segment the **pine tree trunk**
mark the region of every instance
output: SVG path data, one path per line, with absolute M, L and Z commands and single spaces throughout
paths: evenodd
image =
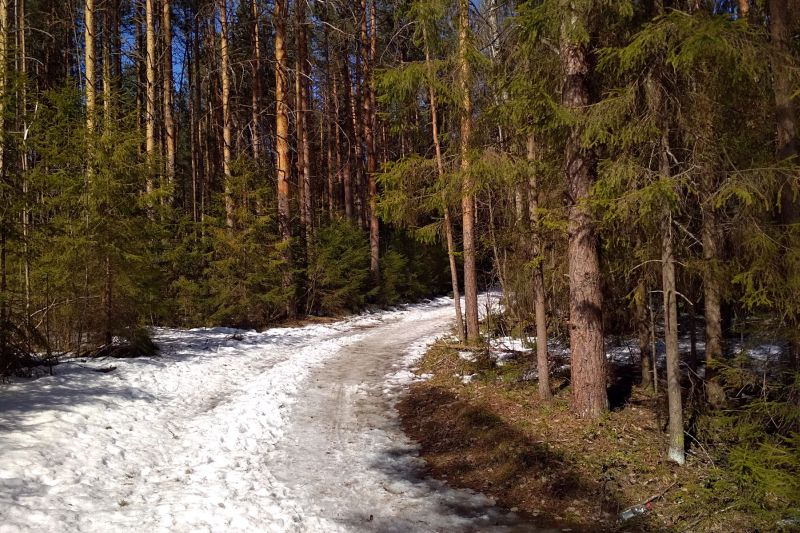
M 595 165 L 594 154 L 582 146 L 580 125 L 574 125 L 566 141 L 566 177 L 569 195 L 568 250 L 570 297 L 570 333 L 572 385 L 575 411 L 580 417 L 597 418 L 609 408 L 606 387 L 606 364 L 603 344 L 602 299 L 598 245 L 595 223 L 586 204 L 595 178 Z M 591 68 L 586 46 L 574 38 L 581 16 L 585 22 L 588 17 L 578 11 L 571 2 L 564 2 L 561 36 L 560 54 L 565 76 L 563 88 L 563 105 L 573 113 L 580 113 L 589 103 L 589 89 L 588 84 Z
M 224 177 L 224 198 L 226 221 L 226 226 L 230 231 L 234 226 L 234 201 L 232 188 L 231 159 L 232 146 L 231 103 L 230 99 L 231 83 L 230 77 L 231 73 L 228 24 L 227 0 L 218 0 L 218 7 L 220 18 L 220 57 L 221 61 L 220 70 L 222 93 L 223 144 L 222 148 L 223 156 L 222 160 Z
M 681 465 L 685 463 L 684 444 L 684 436 L 678 343 L 677 302 L 672 230 L 671 225 L 671 216 L 666 214 L 662 222 L 662 285 L 664 304 L 664 331 L 666 351 L 667 383 L 669 422 L 669 444 L 668 455 L 669 459 Z
M 669 441 L 668 458 L 682 466 L 685 462 L 683 421 L 680 365 L 676 278 L 675 271 L 674 242 L 672 231 L 672 216 L 667 207 L 661 221 L 662 253 L 662 285 L 664 308 L 664 332 L 666 353 L 667 385 L 669 420 Z M 669 142 L 668 131 L 665 127 L 662 132 L 659 159 L 659 173 L 662 180 L 669 180 L 671 176 L 669 157 Z
M 293 292 L 292 259 L 291 254 L 290 199 L 289 180 L 290 170 L 288 104 L 287 62 L 285 45 L 287 9 L 287 0 L 276 0 L 274 12 L 275 38 L 274 44 L 275 50 L 275 69 L 276 87 L 275 91 L 276 111 L 276 123 L 275 127 L 278 218 L 279 228 L 282 240 L 283 253 L 286 264 L 284 269 L 283 286 L 287 294 L 286 313 L 289 318 L 294 318 L 296 311 L 295 301 Z
M 720 234 L 717 219 L 717 215 L 713 206 L 707 205 L 703 207 L 703 216 L 701 232 L 702 238 L 704 269 L 703 281 L 704 289 L 704 307 L 706 343 L 705 347 L 706 365 L 721 360 L 723 352 L 722 337 L 721 292 L 720 275 L 718 271 Z M 705 193 L 710 194 L 708 186 Z
M 113 110 L 112 105 L 112 91 L 113 87 L 112 82 L 111 43 L 111 20 L 110 5 L 103 10 L 102 66 L 103 108 L 104 132 L 111 128 Z
M 250 4 L 252 21 L 253 56 L 252 65 L 251 112 L 251 139 L 253 155 L 254 159 L 258 162 L 261 158 L 261 140 L 259 124 L 260 120 L 261 84 L 261 57 L 260 34 L 260 14 L 258 8 L 257 0 L 251 0 Z
M 333 125 L 335 132 L 334 136 L 336 173 L 335 180 L 337 184 L 337 198 L 342 202 L 339 206 L 339 213 L 343 210 L 347 220 L 351 220 L 352 215 L 352 211 L 349 192 L 349 152 L 343 155 L 342 136 L 342 122 L 339 95 L 338 89 L 339 83 L 336 69 L 334 67 L 332 75 L 332 97 L 334 109 L 334 120 Z M 341 188 L 341 194 L 338 193 Z
M 149 165 L 146 181 L 146 191 L 151 194 L 154 189 L 153 171 L 158 157 L 156 141 L 156 47 L 155 12 L 154 0 L 145 0 L 145 39 L 146 43 L 145 60 L 146 89 L 145 106 L 145 142 Z
M 351 196 L 353 203 L 353 214 L 355 219 L 362 228 L 364 228 L 364 212 L 361 192 L 362 188 L 362 167 L 363 161 L 362 138 L 362 129 L 359 111 L 361 107 L 360 72 L 360 56 L 356 53 L 356 63 L 354 75 L 355 83 L 350 79 L 349 72 L 345 79 L 349 93 L 351 120 L 351 146 L 353 154 L 351 189 Z M 347 61 L 345 57 L 345 64 L 347 67 Z
M 22 216 L 23 246 L 23 267 L 24 289 L 25 324 L 29 335 L 31 331 L 31 274 L 30 247 L 31 213 L 29 196 L 30 192 L 29 171 L 29 159 L 30 155 L 28 145 L 29 124 L 27 121 L 28 105 L 27 76 L 28 70 L 27 66 L 28 58 L 27 52 L 25 2 L 20 0 L 17 7 L 17 33 L 18 43 L 17 50 L 20 72 L 23 82 L 19 84 L 19 91 L 20 117 L 22 117 L 22 133 L 20 156 L 20 168 L 22 175 L 23 209 Z
M 442 196 L 445 232 L 451 277 L 451 283 L 453 295 L 457 334 L 461 343 L 466 340 L 461 304 L 456 256 L 453 227 L 446 193 L 443 191 Z M 442 151 L 438 129 L 438 112 L 436 92 L 432 83 L 428 88 L 431 112 L 432 134 L 435 151 L 438 178 L 443 181 L 445 172 Z M 432 81 L 435 73 L 431 62 L 427 32 L 423 25 L 423 36 L 426 68 L 429 77 Z
M 345 113 L 344 122 L 347 126 L 347 149 L 345 165 L 343 169 L 344 190 L 346 209 L 348 219 L 357 224 L 360 217 L 356 207 L 356 199 L 360 151 L 360 143 L 357 137 L 356 102 L 356 93 L 350 75 L 346 53 L 343 62 L 342 82 L 343 86 L 343 96 L 345 103 Z
M 541 220 L 538 212 L 539 206 L 539 189 L 537 176 L 534 169 L 530 178 L 529 200 L 528 198 L 531 227 L 532 253 L 536 264 L 532 272 L 532 286 L 534 294 L 534 314 L 536 329 L 536 343 L 539 395 L 542 400 L 547 401 L 553 399 L 549 379 L 548 341 L 543 259 L 543 250 L 541 232 Z M 527 140 L 527 159 L 532 166 L 535 161 L 536 157 L 535 138 L 531 133 Z
M 96 32 L 95 17 L 95 7 L 94 0 L 85 0 L 84 7 L 84 33 L 85 37 L 84 50 L 84 58 L 86 110 L 86 124 L 87 132 L 91 138 L 95 130 L 96 110 L 96 77 L 95 70 L 96 62 L 95 39 Z
M 793 76 L 789 67 L 792 41 L 792 33 L 790 29 L 790 18 L 791 14 L 788 0 L 769 0 L 768 5 L 770 17 L 770 34 L 774 45 L 778 51 L 778 55 L 773 55 L 772 63 L 776 121 L 777 125 L 777 155 L 779 159 L 797 158 L 800 154 L 800 143 L 797 132 L 797 108 L 794 98 L 795 87 Z M 784 232 L 785 250 L 796 250 L 800 244 L 800 196 L 791 183 L 797 175 L 786 178 L 781 188 L 780 207 L 780 221 L 785 227 Z M 791 351 L 795 366 L 800 369 L 800 329 L 796 318 L 789 324 Z M 785 254 L 784 261 L 788 263 L 784 266 L 787 286 L 796 285 L 800 269 L 797 259 L 792 259 L 790 254 Z
M 297 178 L 300 193 L 299 198 L 301 221 L 305 234 L 307 249 L 310 253 L 312 241 L 312 195 L 310 145 L 307 108 L 308 104 L 307 40 L 306 25 L 305 2 L 299 1 L 295 4 L 296 26 L 295 38 L 296 42 L 296 67 L 295 71 L 296 103 Z
M 645 389 L 653 389 L 651 334 L 647 306 L 648 291 L 644 281 L 641 277 L 638 282 L 634 295 L 634 304 L 635 308 L 634 312 L 638 344 L 641 361 L 641 387 Z
M 334 220 L 336 210 L 335 189 L 334 146 L 334 134 L 331 126 L 332 84 L 332 74 L 330 66 L 330 50 L 329 27 L 326 23 L 324 29 L 324 48 L 325 82 L 324 103 L 324 130 L 322 122 L 320 123 L 321 139 L 321 143 L 324 142 L 326 153 L 326 181 L 327 185 L 326 198 L 328 218 L 330 221 Z
M 471 141 L 472 124 L 471 74 L 468 59 L 469 32 L 470 28 L 468 0 L 459 0 L 458 60 L 459 64 L 459 79 L 462 103 L 460 128 L 461 144 L 460 152 L 462 179 L 462 212 L 465 304 L 467 343 L 477 343 L 480 338 L 478 315 L 477 282 L 475 240 L 475 219 L 474 180 L 470 173 L 470 164 L 469 153 Z
M 377 190 L 374 131 L 374 103 L 375 103 L 371 69 L 374 59 L 375 17 L 374 8 L 375 0 L 371 2 L 372 10 L 371 18 L 372 22 L 371 34 L 368 46 L 366 18 L 366 0 L 361 0 L 362 8 L 364 12 L 361 34 L 361 47 L 363 51 L 363 82 L 364 86 L 363 103 L 363 127 L 366 150 L 367 196 L 369 223 L 370 259 L 370 271 L 376 284 L 379 279 L 379 221 L 377 213 Z
M 172 64 L 173 58 L 171 12 L 171 0 L 162 0 L 162 24 L 161 28 L 163 43 L 163 86 L 162 93 L 163 105 L 164 139 L 166 159 L 165 164 L 165 177 L 168 184 L 172 186 L 175 176 L 176 154 L 176 138 L 173 103 L 173 71 Z

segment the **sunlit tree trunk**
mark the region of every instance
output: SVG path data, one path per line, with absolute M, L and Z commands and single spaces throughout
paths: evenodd
M 356 213 L 354 207 L 352 155 L 355 153 L 355 134 L 353 130 L 353 122 L 351 118 L 353 114 L 352 105 L 352 97 L 351 84 L 347 62 L 347 58 L 345 53 L 342 64 L 342 74 L 344 109 L 343 108 L 344 115 L 339 123 L 345 125 L 346 139 L 346 146 L 342 149 L 343 159 L 342 171 L 343 191 L 346 217 L 350 222 L 355 222 Z M 338 94 L 334 97 L 338 102 Z
M 447 195 L 443 191 L 442 200 L 445 232 L 451 277 L 451 284 L 453 295 L 457 335 L 462 342 L 466 339 L 461 304 L 453 227 Z M 434 144 L 438 176 L 439 180 L 443 180 L 445 171 L 441 145 L 439 137 L 438 122 L 438 111 L 436 93 L 432 81 L 428 89 L 431 112 L 432 130 L 432 139 Z M 430 80 L 434 79 L 435 74 L 430 55 L 427 32 L 423 25 L 423 34 L 425 58 L 427 73 Z
M 156 139 L 156 48 L 155 9 L 154 0 L 145 0 L 145 40 L 146 44 L 145 59 L 146 93 L 145 100 L 145 139 L 146 151 L 150 167 L 147 172 L 146 189 L 148 193 L 152 193 L 154 186 L 153 171 L 158 157 Z
M 287 294 L 286 313 L 289 318 L 295 317 L 296 309 L 293 294 L 292 260 L 291 253 L 290 201 L 289 178 L 290 170 L 288 104 L 287 62 L 285 44 L 286 34 L 287 0 L 276 0 L 274 12 L 275 39 L 274 43 L 275 53 L 275 69 L 276 87 L 275 91 L 276 111 L 276 123 L 275 127 L 278 221 L 281 237 L 284 257 L 287 264 L 284 270 L 283 281 L 284 289 Z
M 84 50 L 85 91 L 86 105 L 86 127 L 90 138 L 95 131 L 96 121 L 96 60 L 95 37 L 96 33 L 95 14 L 95 7 L 94 0 L 85 0 L 84 5 L 84 33 L 85 37 Z
M 471 68 L 468 61 L 469 31 L 469 0 L 459 0 L 458 60 L 459 64 L 459 79 L 462 105 L 460 130 L 461 142 L 460 152 L 462 179 L 462 210 L 465 306 L 467 341 L 475 344 L 480 338 L 478 318 L 477 283 L 475 248 L 475 218 L 474 179 L 470 173 L 470 161 L 469 156 L 472 128 Z
M 569 195 L 568 218 L 568 248 L 570 299 L 570 324 L 571 368 L 574 408 L 579 417 L 598 418 L 609 408 L 606 387 L 606 364 L 603 345 L 602 302 L 601 282 L 596 227 L 587 204 L 595 178 L 595 158 L 593 153 L 582 145 L 582 128 L 577 124 L 572 126 L 566 141 L 565 174 Z M 562 3 L 562 16 L 560 54 L 564 76 L 562 104 L 573 113 L 580 114 L 589 104 L 589 81 L 591 74 L 591 66 L 586 45 L 575 37 L 587 23 L 588 16 L 568 0 Z
M 231 88 L 231 73 L 228 24 L 227 0 L 218 0 L 218 7 L 220 18 L 220 57 L 221 61 L 220 70 L 222 93 L 223 144 L 222 148 L 223 156 L 222 160 L 224 177 L 224 196 L 226 220 L 226 227 L 232 229 L 234 225 L 234 202 L 232 188 L 231 159 L 232 145 L 231 106 L 230 96 Z
M 307 108 L 309 91 L 307 63 L 307 40 L 305 6 L 305 1 L 300 0 L 295 4 L 296 29 L 295 33 L 296 55 L 295 81 L 296 111 L 296 126 L 297 160 L 296 160 L 299 195 L 300 220 L 305 233 L 307 248 L 310 252 L 312 230 L 311 209 L 312 199 L 310 145 Z
M 253 56 L 252 61 L 251 116 L 251 138 L 253 157 L 258 162 L 261 158 L 261 138 L 259 125 L 260 121 L 261 89 L 261 57 L 260 34 L 260 15 L 258 7 L 257 0 L 251 0 L 250 4 L 252 21 Z
M 175 177 L 176 153 L 176 137 L 174 116 L 173 95 L 174 88 L 172 63 L 173 61 L 171 0 L 162 0 L 162 23 L 161 30 L 163 42 L 163 87 L 162 91 L 163 109 L 165 158 L 165 178 L 171 187 Z
M 28 67 L 27 30 L 25 4 L 24 0 L 19 0 L 17 7 L 17 51 L 19 68 L 22 81 L 19 85 L 19 103 L 22 134 L 20 160 L 20 167 L 22 174 L 23 209 L 22 214 L 23 248 L 23 268 L 24 290 L 25 325 L 29 332 L 31 331 L 31 260 L 30 253 L 31 221 L 29 166 L 30 151 L 28 145 L 29 134 L 31 125 L 28 121 Z
M 552 397 L 549 380 L 548 341 L 546 309 L 546 300 L 544 280 L 543 251 L 541 232 L 541 222 L 539 212 L 539 201 L 540 189 L 535 169 L 530 177 L 530 188 L 529 203 L 531 228 L 532 248 L 535 265 L 532 270 L 532 287 L 534 294 L 534 310 L 536 334 L 537 367 L 539 379 L 539 395 L 542 400 L 549 401 Z M 535 137 L 531 133 L 527 140 L 527 160 L 532 165 L 536 159 Z

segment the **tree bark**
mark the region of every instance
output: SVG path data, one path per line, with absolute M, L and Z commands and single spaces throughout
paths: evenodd
M 679 360 L 678 345 L 677 301 L 673 245 L 672 244 L 671 216 L 667 214 L 662 222 L 662 284 L 664 303 L 664 330 L 666 350 L 667 384 L 669 419 L 669 442 L 668 455 L 669 459 L 681 465 L 685 463 L 684 446 L 684 435 Z
M 259 124 L 260 120 L 261 84 L 261 57 L 260 34 L 260 14 L 258 8 L 257 0 L 251 0 L 250 4 L 252 21 L 253 56 L 252 65 L 251 114 L 251 140 L 253 155 L 254 159 L 258 162 L 261 158 L 261 140 Z
M 171 0 L 162 0 L 162 24 L 161 28 L 163 44 L 163 86 L 162 90 L 164 130 L 164 141 L 166 158 L 165 163 L 165 177 L 168 185 L 172 186 L 175 176 L 176 154 L 176 138 L 173 103 L 173 94 L 174 88 L 172 63 L 173 61 Z
M 84 67 L 85 73 L 86 120 L 87 131 L 90 137 L 94 134 L 96 123 L 96 61 L 95 38 L 96 33 L 95 14 L 95 5 L 94 0 L 85 0 L 84 5 L 84 29 L 85 41 L 84 45 L 85 63 Z
M 587 204 L 595 177 L 595 157 L 591 150 L 584 148 L 581 141 L 582 131 L 580 125 L 573 125 L 566 142 L 565 173 L 569 194 L 568 248 L 570 299 L 570 324 L 571 368 L 574 408 L 579 417 L 598 418 L 608 409 L 606 385 L 606 365 L 603 343 L 602 300 L 598 246 L 595 224 Z M 574 36 L 589 17 L 579 11 L 571 1 L 565 1 L 563 5 L 560 52 L 564 72 L 563 105 L 573 113 L 580 114 L 590 101 L 588 83 L 591 69 L 587 47 Z
M 153 172 L 158 155 L 156 141 L 156 45 L 155 12 L 154 0 L 145 0 L 145 40 L 146 44 L 145 59 L 146 92 L 145 103 L 145 136 L 146 152 L 150 167 L 147 172 L 146 185 L 146 190 L 148 194 L 153 192 L 154 188 Z
M 638 343 L 641 360 L 641 387 L 645 389 L 653 389 L 651 334 L 647 305 L 648 292 L 644 280 L 640 278 L 637 284 L 634 296 L 634 304 L 635 308 L 634 312 Z
M 667 385 L 669 420 L 669 439 L 668 458 L 680 465 L 685 464 L 682 394 L 680 382 L 680 359 L 678 339 L 678 320 L 675 263 L 672 227 L 672 216 L 667 206 L 663 215 L 661 224 L 662 250 L 662 285 L 664 308 L 664 333 L 666 353 Z M 668 181 L 671 177 L 669 158 L 669 148 L 668 131 L 665 127 L 661 137 L 659 161 L 659 171 L 661 179 Z
M 539 379 L 539 397 L 546 402 L 552 399 L 549 378 L 548 341 L 543 260 L 543 251 L 541 231 L 541 222 L 538 210 L 540 193 L 537 176 L 534 169 L 530 178 L 530 187 L 529 204 L 531 228 L 532 252 L 535 263 L 532 273 L 532 286 L 534 294 L 534 312 L 536 331 L 537 368 Z M 532 165 L 536 159 L 535 137 L 531 133 L 527 140 L 527 161 Z
M 469 0 L 459 0 L 458 60 L 459 64 L 459 79 L 462 103 L 460 131 L 461 143 L 460 152 L 462 180 L 462 210 L 465 304 L 467 343 L 477 343 L 480 339 L 478 316 L 476 258 L 474 229 L 475 221 L 474 179 L 471 175 L 469 153 L 471 141 L 472 124 L 471 73 L 467 50 L 469 43 Z
M 356 95 L 349 72 L 348 59 L 345 53 L 342 63 L 343 98 L 345 103 L 345 115 L 343 123 L 347 125 L 346 130 L 348 139 L 346 156 L 343 171 L 343 180 L 346 217 L 352 222 L 356 223 L 359 217 L 355 205 L 355 188 L 354 184 L 358 179 L 358 173 L 360 153 L 359 143 L 355 129 L 357 125 L 355 105 Z
M 800 143 L 798 139 L 796 118 L 797 109 L 793 100 L 794 88 L 792 76 L 789 67 L 790 46 L 792 37 L 789 20 L 790 12 L 787 0 L 769 0 L 768 4 L 770 15 L 770 34 L 774 45 L 777 49 L 778 54 L 773 56 L 772 64 L 776 122 L 777 126 L 777 154 L 780 159 L 786 159 L 800 155 Z M 800 223 L 800 199 L 787 180 L 781 191 L 781 220 L 783 224 L 790 225 Z
M 296 28 L 295 36 L 296 46 L 296 74 L 295 78 L 296 96 L 296 130 L 297 152 L 297 169 L 301 223 L 305 232 L 307 251 L 311 251 L 312 223 L 312 194 L 310 144 L 308 128 L 308 116 L 307 112 L 309 91 L 308 86 L 307 55 L 307 40 L 305 6 L 305 2 L 301 0 L 295 4 Z
M 287 0 L 276 0 L 274 12 L 275 38 L 274 44 L 275 52 L 275 67 L 276 87 L 275 91 L 276 111 L 276 163 L 278 216 L 279 230 L 281 235 L 284 258 L 286 265 L 284 269 L 283 286 L 287 294 L 286 313 L 289 318 L 293 318 L 296 313 L 293 284 L 291 247 L 290 206 L 289 175 L 290 171 L 289 136 L 289 125 L 288 120 L 289 108 L 287 100 L 288 85 L 287 80 L 287 63 L 285 46 L 287 7 Z
M 721 304 L 721 288 L 719 268 L 719 247 L 720 233 L 715 209 L 710 205 L 704 205 L 703 210 L 703 216 L 701 232 L 702 238 L 704 269 L 703 281 L 705 329 L 706 340 L 705 348 L 706 366 L 720 360 L 723 354 Z M 706 194 L 710 194 L 709 187 L 706 185 Z M 705 168 L 704 173 L 711 172 Z
M 220 70 L 222 94 L 223 142 L 222 150 L 223 154 L 224 191 L 225 219 L 226 226 L 230 231 L 234 226 L 234 212 L 235 208 L 232 187 L 231 161 L 232 147 L 231 107 L 230 94 L 231 80 L 228 23 L 227 0 L 218 0 L 218 7 L 220 18 L 220 57 L 221 61 Z
M 366 17 L 367 0 L 361 0 L 362 8 L 364 15 L 361 32 L 361 45 L 363 52 L 363 81 L 364 85 L 363 106 L 363 125 L 366 153 L 367 195 L 369 222 L 370 259 L 370 271 L 376 284 L 379 279 L 379 221 L 377 213 L 377 191 L 374 131 L 374 107 L 375 100 L 371 69 L 375 51 L 375 0 L 371 4 L 371 15 L 372 27 L 368 45 Z
M 442 191 L 442 196 L 445 232 L 451 277 L 451 284 L 453 295 L 457 334 L 461 342 L 466 341 L 461 305 L 453 228 L 446 192 Z M 428 88 L 431 111 L 432 135 L 435 151 L 438 178 L 443 181 L 445 172 L 441 145 L 438 130 L 438 111 L 436 93 L 432 81 L 435 75 L 430 56 L 427 32 L 423 26 L 423 40 L 427 73 L 431 81 Z
M 800 157 L 800 143 L 797 132 L 797 109 L 793 96 L 795 88 L 789 66 L 790 62 L 792 32 L 790 27 L 791 13 L 788 0 L 769 0 L 768 5 L 770 16 L 770 35 L 778 53 L 772 55 L 773 85 L 777 128 L 776 149 L 778 158 L 782 160 Z M 780 192 L 780 221 L 785 227 L 784 232 L 785 250 L 797 249 L 800 236 L 800 195 L 792 183 L 798 177 L 794 175 L 785 179 Z M 796 318 L 789 324 L 791 353 L 795 365 L 800 369 L 800 329 Z M 800 264 L 788 254 L 784 254 L 784 270 L 788 285 L 795 283 L 800 269 Z

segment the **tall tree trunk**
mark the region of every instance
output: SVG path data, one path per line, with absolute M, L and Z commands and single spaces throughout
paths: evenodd
M 721 287 L 719 267 L 719 251 L 720 231 L 718 225 L 717 212 L 708 200 L 702 210 L 702 229 L 701 227 L 704 266 L 703 283 L 705 330 L 706 341 L 705 348 L 706 364 L 708 365 L 721 360 L 723 354 L 722 333 L 721 298 Z M 707 182 L 711 179 L 708 175 L 712 170 L 704 168 L 705 195 L 711 195 L 711 185 Z
M 445 232 L 451 277 L 451 283 L 453 295 L 457 335 L 462 342 L 466 341 L 461 305 L 453 227 L 448 199 L 445 190 L 442 191 L 442 200 Z M 436 93 L 432 81 L 428 88 L 431 112 L 432 132 L 437 168 L 437 175 L 440 181 L 444 179 L 445 171 L 441 146 L 438 129 L 438 111 Z M 426 67 L 429 78 L 433 80 L 435 74 L 430 55 L 427 32 L 423 25 L 423 36 Z
M 173 78 L 173 61 L 171 0 L 162 0 L 162 24 L 161 28 L 163 44 L 163 87 L 162 91 L 164 131 L 165 158 L 165 177 L 168 184 L 172 187 L 175 176 L 176 154 L 176 138 L 173 102 L 174 83 Z
M 770 35 L 778 53 L 774 58 L 772 64 L 776 122 L 777 126 L 777 154 L 779 158 L 786 159 L 800 155 L 800 143 L 797 132 L 797 111 L 793 96 L 795 89 L 789 65 L 790 47 L 792 35 L 789 22 L 790 12 L 787 0 L 769 0 L 768 5 L 770 13 Z M 781 191 L 781 220 L 785 225 L 797 224 L 800 220 L 800 199 L 787 180 Z
M 459 64 L 459 78 L 462 102 L 460 132 L 461 140 L 460 152 L 462 179 L 462 210 L 465 306 L 467 341 L 475 344 L 480 338 L 478 318 L 477 279 L 475 249 L 475 218 L 474 179 L 471 175 L 469 154 L 471 139 L 472 121 L 471 74 L 467 49 L 469 42 L 469 0 L 459 0 L 458 60 Z
M 260 14 L 258 8 L 257 0 L 250 0 L 252 23 L 253 55 L 252 64 L 251 113 L 251 140 L 254 160 L 259 161 L 261 158 L 261 140 L 259 124 L 260 120 L 261 84 L 261 57 L 260 34 Z
M 85 61 L 85 85 L 86 107 L 86 125 L 87 131 L 90 137 L 94 134 L 96 123 L 96 77 L 95 70 L 96 62 L 95 39 L 96 32 L 95 17 L 95 5 L 94 0 L 85 0 L 84 5 L 84 25 L 85 43 L 84 47 Z
M 768 5 L 770 16 L 770 35 L 778 53 L 772 55 L 773 84 L 777 130 L 776 147 L 778 156 L 781 160 L 800 156 L 800 143 L 797 132 L 797 108 L 793 97 L 795 89 L 792 74 L 789 67 L 790 63 L 792 32 L 790 27 L 791 13 L 788 0 L 769 0 Z M 787 177 L 782 185 L 780 195 L 780 221 L 785 227 L 784 232 L 785 250 L 798 250 L 800 238 L 800 195 L 791 182 L 798 176 Z M 800 270 L 796 254 L 784 254 L 784 274 L 787 279 L 787 286 L 796 285 Z M 795 318 L 788 328 L 792 333 L 789 340 L 795 365 L 800 368 L 800 328 Z
M 572 385 L 575 411 L 580 417 L 597 418 L 609 408 L 606 388 L 606 364 L 603 345 L 602 301 L 598 247 L 595 224 L 587 204 L 595 177 L 595 155 L 581 144 L 582 128 L 577 124 L 572 127 L 566 142 L 565 173 L 569 196 L 568 248 L 570 299 L 570 333 Z M 589 104 L 589 80 L 591 69 L 587 47 L 575 36 L 587 22 L 588 16 L 568 0 L 563 2 L 560 53 L 564 72 L 563 105 L 573 113 L 580 114 Z
M 148 193 L 152 193 L 154 186 L 154 175 L 155 163 L 158 157 L 156 141 L 156 46 L 155 11 L 154 0 L 145 0 L 145 39 L 146 43 L 145 62 L 146 88 L 145 107 L 145 137 L 146 151 L 150 167 L 147 172 L 146 189 Z
M 664 306 L 664 333 L 666 354 L 668 407 L 669 415 L 669 439 L 668 458 L 683 466 L 685 461 L 683 420 L 679 346 L 678 341 L 678 319 L 674 248 L 674 240 L 672 232 L 672 218 L 669 208 L 665 208 L 661 223 L 662 251 L 662 286 Z M 662 180 L 672 179 L 669 160 L 669 132 L 664 126 L 661 137 L 659 160 L 659 173 Z
M 103 98 L 103 111 L 104 131 L 108 131 L 111 126 L 113 109 L 112 106 L 112 66 L 111 55 L 112 39 L 111 35 L 112 27 L 111 23 L 112 17 L 110 1 L 106 0 L 106 4 L 102 13 L 103 26 L 102 33 L 102 76 Z
M 634 295 L 634 313 L 638 344 L 641 362 L 641 387 L 645 389 L 653 389 L 651 335 L 647 305 L 648 297 L 647 287 L 643 278 L 639 278 Z
M 25 1 L 20 0 L 17 9 L 18 20 L 17 25 L 17 31 L 18 43 L 17 50 L 22 81 L 19 85 L 20 95 L 20 116 L 22 120 L 22 133 L 20 167 L 22 174 L 23 209 L 22 216 L 23 244 L 23 267 L 24 289 L 25 325 L 29 335 L 31 330 L 31 278 L 30 243 L 31 219 L 29 169 L 29 159 L 30 155 L 28 146 L 29 130 L 30 125 L 27 120 L 28 106 L 28 69 L 27 65 L 28 59 L 27 55 Z
M 367 0 L 361 0 L 364 16 L 362 20 L 361 39 L 361 45 L 363 52 L 363 84 L 364 88 L 363 101 L 363 127 L 366 150 L 367 200 L 369 213 L 370 269 L 375 283 L 379 278 L 379 221 L 377 213 L 377 190 L 374 131 L 374 107 L 375 102 L 371 68 L 374 60 L 375 47 L 374 40 L 376 36 L 374 5 L 376 0 L 371 2 L 372 9 L 371 18 L 372 24 L 369 45 L 367 39 L 367 26 L 366 22 Z
M 537 367 L 539 379 L 539 395 L 542 400 L 549 401 L 552 397 L 549 379 L 548 342 L 545 287 L 544 283 L 543 250 L 541 231 L 541 222 L 539 212 L 539 197 L 540 191 L 536 171 L 533 170 L 530 180 L 530 189 L 529 204 L 531 223 L 532 251 L 535 263 L 532 273 L 532 283 L 534 295 L 534 311 L 536 330 Z M 535 137 L 531 133 L 527 140 L 527 160 L 532 166 L 536 159 Z
M 348 66 L 347 64 L 348 60 L 345 53 L 342 64 L 342 74 L 344 109 L 344 116 L 340 122 L 345 125 L 345 130 L 347 141 L 347 152 L 343 151 L 344 159 L 342 169 L 343 192 L 346 218 L 353 223 L 356 215 L 354 207 L 353 183 L 352 154 L 355 153 L 355 144 L 357 144 L 351 118 L 354 112 L 352 110 L 352 93 L 351 89 L 352 83 L 350 79 Z M 339 97 L 335 95 L 337 102 Z
M 275 127 L 278 218 L 279 228 L 282 240 L 283 254 L 287 265 L 284 269 L 283 284 L 287 299 L 286 306 L 286 313 L 289 318 L 293 318 L 296 313 L 295 301 L 293 291 L 292 262 L 291 252 L 290 201 L 289 178 L 290 170 L 288 106 L 287 60 L 285 47 L 287 8 L 287 0 L 276 0 L 274 12 L 275 38 L 274 44 L 275 50 L 275 69 L 276 87 L 275 91 L 276 111 L 276 123 Z
M 310 145 L 307 110 L 308 102 L 307 41 L 305 5 L 305 1 L 299 1 L 295 4 L 296 28 L 295 36 L 296 46 L 296 67 L 295 71 L 296 105 L 297 177 L 300 194 L 299 203 L 301 223 L 305 232 L 307 250 L 310 251 L 312 231 L 311 208 L 312 197 L 311 176 Z
M 336 210 L 335 191 L 334 146 L 333 138 L 334 134 L 331 126 L 332 76 L 330 65 L 330 50 L 329 27 L 326 23 L 324 29 L 324 54 L 325 76 L 324 111 L 324 124 L 320 123 L 321 139 L 324 144 L 326 152 L 326 160 L 327 206 L 328 217 L 332 222 Z
M 223 154 L 224 192 L 224 197 L 226 220 L 226 227 L 230 230 L 234 225 L 234 201 L 232 187 L 231 160 L 232 144 L 231 105 L 230 98 L 231 82 L 230 77 L 231 73 L 228 24 L 227 0 L 218 0 L 218 8 L 220 16 L 220 55 L 221 63 L 220 70 L 222 93 L 223 144 L 222 149 Z
M 357 52 L 355 57 L 354 80 L 350 79 L 349 72 L 345 79 L 349 93 L 351 120 L 351 146 L 353 150 L 351 190 L 353 204 L 353 214 L 360 227 L 365 228 L 364 219 L 364 205 L 362 200 L 363 178 L 363 168 L 362 127 L 360 115 L 362 93 L 360 80 L 361 68 L 360 54 Z M 347 57 L 344 64 L 347 65 Z

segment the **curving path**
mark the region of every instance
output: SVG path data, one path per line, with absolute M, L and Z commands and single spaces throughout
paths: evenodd
M 274 329 L 261 333 L 222 329 L 162 330 L 156 335 L 163 352 L 158 358 L 123 361 L 76 361 L 56 367 L 56 375 L 0 386 L 0 531 L 143 531 L 322 531 L 532 531 L 536 528 L 493 506 L 489 498 L 426 478 L 414 445 L 402 433 L 392 404 L 412 376 L 408 369 L 429 343 L 449 327 L 452 301 L 442 299 L 400 310 L 359 316 L 329 325 Z

